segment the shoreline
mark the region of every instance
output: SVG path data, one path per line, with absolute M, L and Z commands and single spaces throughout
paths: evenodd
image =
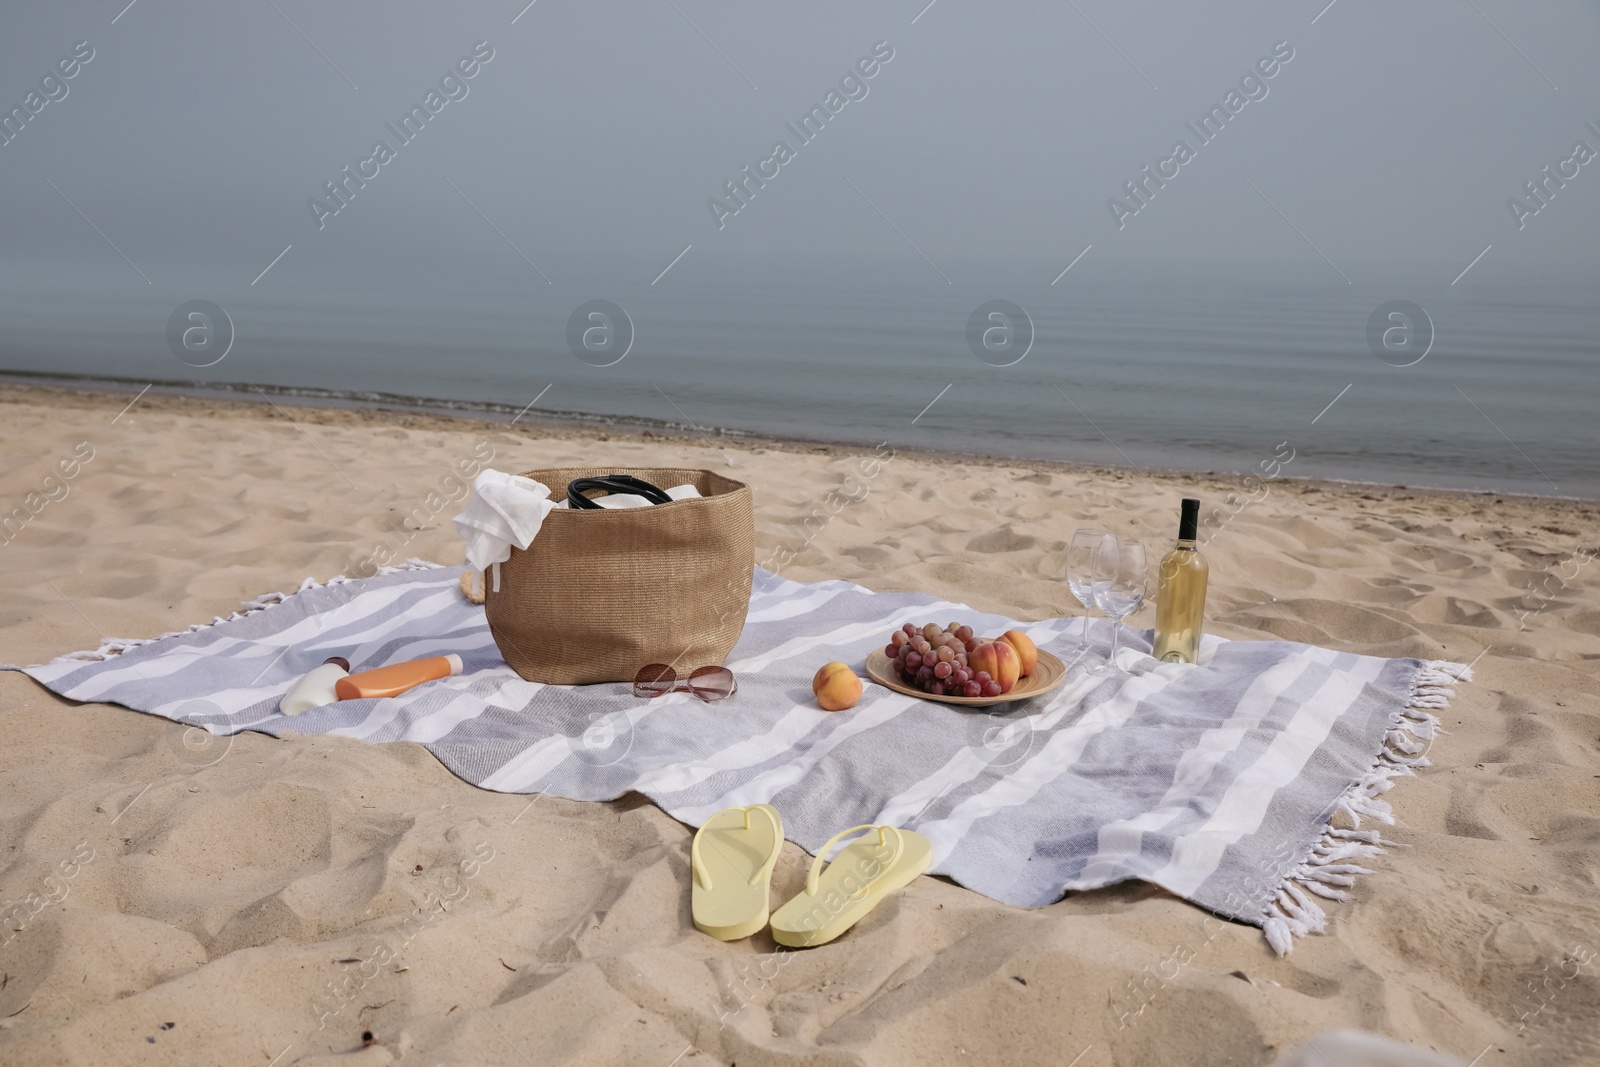
M 0 370 L 0 403 L 25 402 L 26 396 L 137 396 L 139 405 L 159 404 L 175 413 L 200 414 L 199 404 L 253 410 L 264 405 L 326 415 L 341 413 L 356 416 L 355 422 L 403 422 L 418 429 L 463 429 L 474 425 L 500 430 L 519 422 L 544 434 L 566 439 L 625 440 L 725 445 L 832 456 L 849 456 L 873 449 L 876 443 L 765 435 L 741 430 L 643 418 L 563 411 L 546 412 L 524 419 L 528 407 L 487 402 L 453 401 L 374 392 L 358 394 L 312 388 L 167 381 L 140 384 L 136 379 L 96 378 Z M 1110 476 L 1135 476 L 1166 480 L 1202 479 L 1225 493 L 1237 491 L 1243 479 L 1280 483 L 1302 491 L 1411 493 L 1423 497 L 1499 503 L 1504 498 L 1532 503 L 1582 506 L 1600 504 L 1600 498 L 1404 484 L 1360 480 L 1287 476 L 1265 479 L 1246 471 L 1090 463 L 1024 456 L 906 447 L 887 441 L 899 453 L 925 460 L 999 467 L 1025 466 L 1045 472 Z

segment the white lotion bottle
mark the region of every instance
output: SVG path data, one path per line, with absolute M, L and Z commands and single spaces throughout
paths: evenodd
M 295 683 L 281 700 L 279 706 L 280 713 L 291 717 L 311 709 L 333 703 L 338 699 L 335 689 L 336 683 L 349 674 L 349 661 L 342 657 L 330 657 Z

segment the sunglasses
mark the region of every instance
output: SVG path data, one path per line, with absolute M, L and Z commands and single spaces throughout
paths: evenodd
M 652 699 L 672 692 L 687 691 L 705 702 L 712 703 L 726 699 L 738 691 L 733 672 L 724 666 L 705 666 L 695 669 L 681 684 L 673 666 L 657 663 L 641 667 L 633 682 L 633 692 L 635 696 Z

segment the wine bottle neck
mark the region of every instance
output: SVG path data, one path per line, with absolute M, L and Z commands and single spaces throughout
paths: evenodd
M 1198 532 L 1199 502 L 1198 498 L 1184 498 L 1181 507 L 1178 538 L 1180 544 L 1186 541 L 1192 546 Z

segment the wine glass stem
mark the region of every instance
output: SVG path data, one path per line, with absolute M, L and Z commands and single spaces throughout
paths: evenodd
M 1120 630 L 1122 622 L 1122 616 L 1113 616 L 1113 637 L 1108 663 L 1114 667 L 1119 646 Z

